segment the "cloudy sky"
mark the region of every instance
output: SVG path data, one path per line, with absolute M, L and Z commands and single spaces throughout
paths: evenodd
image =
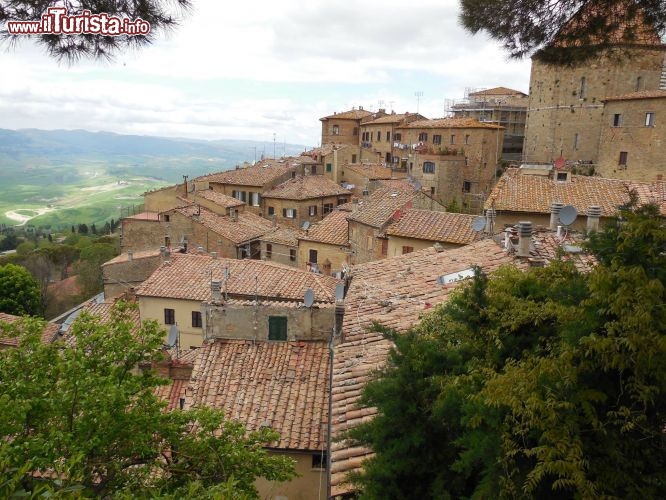
M 194 8 L 174 33 L 160 36 L 152 46 L 116 56 L 115 62 L 84 62 L 72 67 L 52 61 L 28 37 L 16 47 L 0 46 L 0 128 L 23 128 L 108 130 L 113 132 L 208 139 L 234 138 L 239 139 L 274 140 L 313 146 L 319 143 L 321 117 L 359 105 L 374 111 L 380 107 L 400 113 L 417 111 L 417 91 L 423 95 L 418 100 L 419 112 L 431 118 L 443 116 L 448 100 L 464 98 L 465 90 L 505 86 L 527 92 L 529 80 L 529 61 L 509 61 L 498 45 L 481 36 L 471 37 L 458 24 L 458 0 L 421 0 L 411 6 L 400 0 L 364 0 L 351 2 L 279 0 L 232 1 L 194 0 Z

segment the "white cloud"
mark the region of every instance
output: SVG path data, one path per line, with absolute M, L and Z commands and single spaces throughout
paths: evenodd
M 430 117 L 442 116 L 447 98 L 461 98 L 466 87 L 477 88 L 501 85 L 527 91 L 529 62 L 508 62 L 502 51 L 484 37 L 471 37 L 458 26 L 458 0 L 424 0 L 415 7 L 393 0 L 336 3 L 314 0 L 305 4 L 294 0 L 221 3 L 209 0 L 195 3 L 195 9 L 178 30 L 141 50 L 120 54 L 114 63 L 84 62 L 73 67 L 57 64 L 29 42 L 0 55 L 0 127 L 72 128 L 214 139 L 227 137 L 272 140 L 273 132 L 285 140 L 313 145 L 319 140 L 320 117 L 355 106 L 394 108 L 395 112 L 416 111 L 415 90 L 424 91 L 418 110 Z

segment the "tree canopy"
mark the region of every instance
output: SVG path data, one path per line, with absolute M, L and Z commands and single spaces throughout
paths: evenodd
M 666 31 L 666 2 L 662 0 L 549 0 L 527 1 L 505 0 L 461 0 L 461 25 L 472 33 L 486 32 L 490 37 L 500 42 L 511 57 L 519 58 L 533 54 L 543 60 L 560 64 L 581 61 L 592 57 L 611 45 L 624 44 L 642 44 L 647 30 L 657 37 Z
M 0 312 L 16 315 L 41 315 L 41 304 L 40 287 L 27 269 L 21 266 L 13 264 L 0 265 Z
M 385 369 L 364 390 L 363 403 L 378 408 L 378 417 L 351 431 L 351 437 L 376 451 L 356 480 L 366 498 L 666 498 L 666 452 L 664 436 L 666 417 L 666 227 L 654 206 L 623 214 L 623 220 L 591 238 L 590 247 L 601 263 L 588 275 L 578 273 L 571 264 L 559 262 L 524 272 L 508 267 L 489 277 L 480 272 L 448 301 L 406 334 L 384 331 L 396 343 Z
M 32 35 L 46 50 L 48 54 L 58 60 L 63 60 L 71 63 L 82 58 L 103 59 L 112 59 L 120 51 L 144 46 L 151 43 L 159 33 L 171 30 L 177 27 L 186 10 L 191 6 L 190 0 L 135 0 L 124 2 L 101 0 L 74 0 L 61 3 L 66 7 L 68 16 L 81 15 L 85 9 L 94 14 L 106 13 L 110 17 L 126 18 L 133 21 L 139 18 L 150 24 L 150 30 L 147 34 L 110 36 L 88 34 L 56 35 L 50 34 Z M 48 8 L 54 6 L 52 1 L 12 0 L 0 0 L 0 39 L 13 44 L 19 42 L 24 35 L 9 34 L 7 23 L 11 21 L 39 21 Z
M 294 476 L 294 464 L 290 459 L 268 454 L 263 445 L 276 439 L 276 433 L 268 428 L 248 433 L 242 424 L 224 419 L 221 411 L 206 409 L 164 411 L 166 403 L 156 395 L 156 388 L 169 382 L 147 367 L 160 356 L 164 335 L 155 322 L 145 322 L 137 331 L 128 315 L 129 304 L 121 304 L 114 310 L 111 322 L 103 323 L 84 312 L 72 326 L 72 336 L 64 343 L 42 344 L 39 337 L 44 323 L 28 318 L 8 325 L 0 323 L 0 335 L 21 337 L 18 348 L 0 351 L 0 470 L 0 496 L 40 494 L 41 490 L 64 495 L 75 491 L 84 496 L 130 498 L 145 497 L 182 498 L 209 498 L 217 497 L 246 499 L 258 496 L 253 481 L 258 477 L 283 481 Z

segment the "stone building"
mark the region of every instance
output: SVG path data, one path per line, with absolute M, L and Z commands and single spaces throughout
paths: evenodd
M 361 123 L 385 114 L 382 109 L 377 114 L 363 109 L 363 106 L 356 109 L 351 110 L 327 116 L 320 119 L 322 125 L 321 144 L 345 144 L 355 146 L 359 146 L 359 134 Z
M 600 143 L 596 172 L 605 177 L 636 180 L 649 182 L 661 178 L 666 171 L 666 135 L 663 130 L 666 125 L 666 90 L 645 90 L 605 99 L 601 122 Z
M 307 157 L 316 162 L 316 168 L 311 171 L 312 174 L 319 174 L 323 173 L 328 179 L 336 183 L 340 183 L 339 174 L 339 166 L 344 164 L 353 163 L 357 163 L 359 158 L 359 145 L 337 144 L 324 144 L 323 146 L 309 150 L 301 154 L 301 158 Z
M 503 160 L 512 161 L 517 161 L 521 159 L 525 130 L 525 126 L 527 113 L 528 97 L 526 93 L 504 87 L 497 87 L 489 89 L 469 92 L 463 101 L 455 102 L 449 109 L 455 118 L 471 117 L 485 123 L 493 123 L 503 127 L 505 131 L 501 156 Z
M 391 166 L 398 166 L 400 162 L 400 156 L 395 145 L 402 142 L 401 133 L 397 131 L 397 128 L 418 120 L 427 120 L 427 118 L 417 113 L 411 113 L 397 114 L 393 113 L 366 121 L 361 124 L 360 143 L 361 148 L 360 153 L 360 162 L 366 161 L 373 163 L 381 163 Z
M 621 24 L 613 35 L 614 44 L 590 60 L 580 63 L 568 65 L 555 65 L 541 61 L 538 54 L 533 57 L 530 81 L 528 112 L 523 153 L 525 163 L 551 163 L 559 159 L 572 163 L 597 164 L 600 159 L 600 154 L 607 146 L 608 134 L 604 138 L 604 142 L 600 141 L 602 129 L 607 125 L 604 121 L 604 101 L 616 96 L 622 96 L 639 91 L 652 91 L 660 89 L 666 52 L 666 47 L 654 29 L 637 20 L 633 25 Z M 635 36 L 629 44 L 625 39 L 625 34 L 630 32 Z M 586 12 L 582 10 L 569 21 L 574 22 Z M 615 110 L 622 114 L 617 100 Z M 560 43 L 556 38 L 555 45 Z
M 298 247 L 300 267 L 327 275 L 336 275 L 341 276 L 342 271 L 350 265 L 351 250 L 347 217 L 351 214 L 347 210 L 336 209 L 321 221 L 314 224 L 306 231 L 302 232 L 298 238 Z
M 272 231 L 268 232 L 259 238 L 261 245 L 261 259 L 295 267 L 299 267 L 298 249 L 298 238 L 303 232 L 289 228 L 276 228 Z

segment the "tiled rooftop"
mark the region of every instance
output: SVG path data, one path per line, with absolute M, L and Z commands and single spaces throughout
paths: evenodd
M 194 193 L 196 199 L 197 197 L 205 199 L 225 208 L 229 208 L 241 206 L 245 204 L 243 201 L 237 199 L 215 191 L 209 189 L 207 190 L 201 190 Z
M 370 121 L 364 122 L 363 125 L 372 125 L 393 124 L 397 124 L 410 119 L 417 120 L 427 120 L 427 118 L 419 114 L 412 113 L 408 113 L 398 114 L 393 113 L 388 115 L 380 117 Z
M 494 208 L 499 212 L 504 211 L 549 214 L 551 203 L 556 202 L 574 206 L 580 215 L 586 215 L 589 207 L 596 205 L 602 207 L 602 217 L 613 216 L 617 211 L 617 207 L 630 201 L 629 189 L 627 181 L 588 176 L 572 175 L 570 181 L 555 181 L 545 176 L 522 174 L 519 169 L 510 168 L 503 174 L 490 194 L 484 205 L 485 208 Z
M 198 353 L 186 397 L 186 407 L 211 407 L 223 410 L 227 418 L 240 421 L 251 431 L 267 425 L 280 434 L 279 442 L 269 445 L 276 448 L 295 450 L 319 450 L 326 447 L 326 430 L 327 426 L 329 355 L 327 344 L 323 342 L 261 342 L 219 339 L 203 345 Z
M 208 175 L 202 177 L 196 180 L 204 180 L 211 183 L 228 184 L 250 186 L 263 186 L 274 181 L 280 177 L 295 169 L 291 162 L 285 161 L 284 163 L 270 162 L 262 162 L 250 167 L 235 169 Z
M 323 175 L 311 175 L 301 176 L 299 175 L 284 182 L 267 191 L 262 194 L 262 198 L 275 198 L 293 200 L 302 200 L 332 196 L 347 195 L 351 195 L 350 191 L 343 188 Z
M 220 215 L 203 207 L 195 206 L 189 206 L 174 210 L 200 224 L 237 245 L 250 240 L 256 239 L 273 229 L 272 222 L 251 212 L 240 212 L 236 214 L 235 219 L 228 215 Z
M 349 147 L 349 145 L 341 144 L 334 144 L 328 143 L 323 145 L 320 147 L 314 148 L 301 153 L 301 157 L 307 157 L 326 156 L 337 150 L 345 149 Z
M 403 190 L 379 188 L 366 198 L 359 201 L 358 209 L 348 215 L 348 220 L 364 224 L 376 228 L 380 228 L 390 220 L 396 211 L 411 207 L 413 202 L 414 192 L 407 192 Z
M 149 258 L 156 257 L 160 255 L 160 250 L 150 250 L 134 251 L 132 254 L 132 260 L 139 260 Z M 129 262 L 129 256 L 127 252 L 125 252 L 102 264 L 102 266 L 106 266 L 120 263 L 124 263 Z
M 302 231 L 289 228 L 276 228 L 273 230 L 263 235 L 260 239 L 263 241 L 278 244 L 295 247 L 298 245 L 298 239 L 303 233 Z
M 46 323 L 41 338 L 42 343 L 51 343 L 56 339 L 60 326 L 60 325 L 53 323 Z M 0 330 L 0 346 L 15 347 L 18 345 L 20 339 L 17 337 L 2 337 L 2 333 Z M 18 316 L 0 312 L 0 323 L 6 323 L 11 324 L 22 318 Z
M 472 224 L 476 217 L 472 215 L 411 209 L 402 213 L 399 220 L 390 224 L 387 230 L 388 235 L 442 242 L 461 244 L 468 244 L 481 238 L 483 234 L 472 229 Z
M 159 214 L 156 212 L 143 212 L 136 214 L 124 218 L 129 219 L 142 220 L 155 221 L 159 221 Z
M 527 96 L 526 94 L 520 91 L 500 86 L 492 88 L 469 93 L 469 97 L 486 96 L 495 96 L 499 95 L 503 96 L 507 95 L 518 96 Z
M 334 495 L 350 491 L 351 487 L 345 483 L 346 474 L 359 469 L 363 460 L 371 456 L 371 451 L 365 448 L 353 446 L 345 440 L 337 441 L 343 432 L 372 417 L 377 412 L 372 408 L 364 408 L 357 405 L 364 386 L 371 378 L 374 371 L 384 365 L 391 343 L 380 334 L 368 332 L 367 327 L 375 320 L 389 327 L 403 332 L 419 321 L 420 315 L 426 313 L 434 306 L 447 300 L 449 293 L 457 284 L 439 285 L 436 280 L 439 276 L 458 272 L 469 268 L 473 265 L 480 265 L 488 273 L 513 260 L 503 249 L 492 240 L 486 239 L 461 248 L 440 252 L 430 248 L 404 255 L 359 265 L 352 268 L 352 280 L 345 301 L 345 314 L 343 326 L 343 342 L 335 347 L 332 397 L 333 405 L 332 486 Z
M 361 109 L 353 109 L 348 111 L 336 113 L 319 119 L 322 121 L 329 119 L 350 119 L 357 120 L 369 117 L 373 115 L 373 112 Z
M 212 299 L 210 285 L 211 280 L 219 280 L 223 282 L 223 290 L 232 298 L 262 299 L 269 298 L 273 300 L 302 302 L 306 288 L 312 288 L 315 294 L 315 302 L 333 302 L 335 295 L 335 286 L 340 282 L 334 278 L 313 273 L 278 263 L 247 259 L 242 260 L 220 258 L 214 259 L 208 255 L 172 254 L 170 261 L 162 264 L 136 291 L 137 296 L 162 297 L 201 301 L 208 301 Z M 225 268 L 230 274 L 224 285 Z
M 604 102 L 627 100 L 649 99 L 653 99 L 666 98 L 666 90 L 643 90 L 639 91 L 630 93 L 617 96 L 613 96 L 603 99 Z
M 633 181 L 629 183 L 629 188 L 637 194 L 639 203 L 642 204 L 655 204 L 659 206 L 661 215 L 666 215 L 666 182 L 660 180 L 653 183 L 633 182 Z
M 319 242 L 333 245 L 348 246 L 349 235 L 348 232 L 348 224 L 347 217 L 351 214 L 347 211 L 339 210 L 335 210 L 328 214 L 325 218 L 311 226 L 308 231 L 299 235 L 299 239 L 308 241 Z
M 453 129 L 466 129 L 475 128 L 498 129 L 504 128 L 497 125 L 479 121 L 473 118 L 464 118 L 444 118 L 428 120 L 421 120 L 409 123 L 399 128 L 420 129 L 438 128 Z

